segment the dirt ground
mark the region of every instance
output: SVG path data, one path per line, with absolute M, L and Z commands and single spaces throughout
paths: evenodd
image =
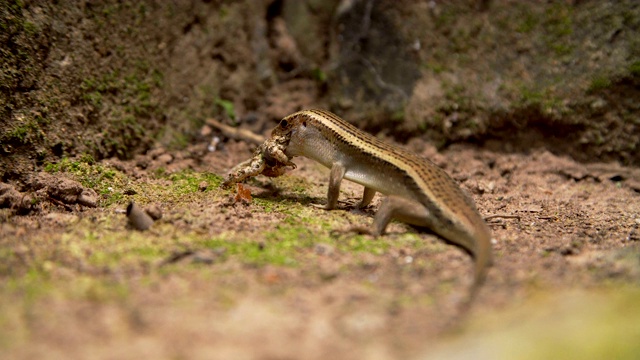
M 362 215 L 352 209 L 362 189 L 353 184 L 344 187 L 342 209 L 328 212 L 308 205 L 324 202 L 328 172 L 312 161 L 298 160 L 299 169 L 274 180 L 260 177 L 248 184 L 254 198 L 249 204 L 235 201 L 233 193 L 217 189 L 220 178 L 198 178 L 200 172 L 223 174 L 228 166 L 251 156 L 247 144 L 231 141 L 223 149 L 209 153 L 204 143 L 179 153 L 158 151 L 131 162 L 106 161 L 101 165 L 122 174 L 128 198 L 141 202 L 154 198 L 164 214 L 147 233 L 129 229 L 120 204 L 90 208 L 81 205 L 51 206 L 36 216 L 11 216 L 4 210 L 2 227 L 3 271 L 10 274 L 2 284 L 2 340 L 8 357 L 177 358 L 434 358 L 449 357 L 534 358 L 556 355 L 559 347 L 568 354 L 596 359 L 615 350 L 628 359 L 638 352 L 640 256 L 640 194 L 625 179 L 638 179 L 638 170 L 609 164 L 583 165 L 540 149 L 527 155 L 500 153 L 468 146 L 456 146 L 442 154 L 418 140 L 410 147 L 445 168 L 475 200 L 483 216 L 504 215 L 488 220 L 493 233 L 496 262 L 468 317 L 457 319 L 457 305 L 463 300 L 471 282 L 471 259 L 461 250 L 427 234 L 421 234 L 401 224 L 392 225 L 388 234 L 377 239 L 349 234 L 334 234 L 332 230 L 369 222 L 379 200 Z M 178 197 L 167 199 L 184 177 L 156 176 L 158 160 L 178 174 L 193 167 L 194 187 Z
M 640 351 L 640 164 L 637 146 L 640 136 L 640 8 L 633 2 L 570 1 L 525 3 L 502 1 L 290 1 L 191 1 L 175 2 L 1 2 L 0 133 L 0 350 L 3 358 L 394 359 L 445 359 L 636 358 Z M 495 263 L 468 313 L 459 312 L 472 283 L 472 258 L 459 248 L 401 223 L 392 223 L 386 235 L 376 238 L 341 231 L 352 225 L 371 223 L 381 198 L 362 211 L 353 209 L 363 191 L 360 185 L 344 182 L 338 210 L 327 212 L 311 205 L 325 202 L 329 170 L 307 159 L 294 159 L 299 168 L 277 178 L 256 177 L 245 184 L 252 198 L 219 187 L 229 168 L 250 157 L 256 144 L 226 137 L 211 126 L 210 118 L 263 135 L 282 117 L 300 108 L 328 108 L 356 125 L 434 161 L 470 194 L 492 231 Z M 147 231 L 130 224 L 126 214 L 129 203 L 158 217 Z

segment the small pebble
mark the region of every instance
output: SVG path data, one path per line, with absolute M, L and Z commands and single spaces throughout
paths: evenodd
M 161 163 L 168 164 L 173 161 L 173 157 L 171 154 L 165 153 L 166 154 L 159 155 L 156 159 L 157 161 Z
M 334 247 L 328 244 L 324 243 L 319 243 L 314 246 L 314 252 L 318 255 L 323 255 L 327 256 L 332 254 L 334 251 Z
M 128 206 L 126 214 L 127 214 L 128 222 L 130 226 L 137 230 L 143 231 L 150 228 L 154 221 L 150 216 L 132 201 Z
M 209 136 L 212 132 L 213 130 L 210 126 L 205 124 L 205 125 L 201 128 L 200 133 L 201 136 L 205 137 Z
M 145 209 L 146 213 L 154 220 L 156 221 L 162 218 L 163 214 L 161 209 L 158 205 L 154 204 L 152 204 Z
M 219 143 L 220 145 L 221 140 L 218 136 L 214 136 L 208 146 L 208 151 L 211 152 L 215 152 L 218 148 Z
M 84 188 L 86 189 L 83 189 L 81 194 L 78 196 L 77 201 L 79 204 L 90 207 L 97 207 L 98 199 L 98 195 L 94 190 L 89 188 Z

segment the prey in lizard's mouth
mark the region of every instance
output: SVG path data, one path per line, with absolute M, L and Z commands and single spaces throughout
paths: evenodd
M 280 131 L 280 124 L 272 133 L 271 137 L 269 138 L 255 150 L 251 158 L 245 161 L 240 163 L 233 168 L 222 185 L 222 187 L 228 187 L 235 183 L 241 182 L 247 178 L 256 176 L 261 174 L 270 177 L 277 177 L 283 175 L 289 167 L 295 170 L 296 166 L 285 153 L 287 147 L 291 136 L 290 131 Z

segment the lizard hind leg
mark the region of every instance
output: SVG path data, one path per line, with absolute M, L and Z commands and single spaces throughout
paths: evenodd
M 390 221 L 395 219 L 409 224 L 424 227 L 431 227 L 432 223 L 429 211 L 421 204 L 415 201 L 396 196 L 387 196 L 383 201 L 374 218 L 372 225 L 368 227 L 360 225 L 351 227 L 348 231 L 371 235 L 375 237 L 383 235 Z

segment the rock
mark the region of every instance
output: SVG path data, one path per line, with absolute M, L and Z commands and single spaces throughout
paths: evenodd
M 27 213 L 33 209 L 33 205 L 37 202 L 37 198 L 35 199 L 29 194 L 22 193 L 16 190 L 12 185 L 4 183 L 0 183 L 0 208 L 11 208 L 20 213 Z
M 79 196 L 78 195 L 77 201 L 79 204 L 90 207 L 97 207 L 98 199 L 98 195 L 94 190 L 89 188 L 85 188 Z
M 158 205 L 154 204 L 152 204 L 145 209 L 145 212 L 155 221 L 156 221 L 162 218 L 163 214 L 161 209 Z
M 314 252 L 319 255 L 323 255 L 328 256 L 332 254 L 335 250 L 333 246 L 329 244 L 323 243 L 316 243 L 314 247 Z
M 126 213 L 128 220 L 128 224 L 134 229 L 142 231 L 146 230 L 150 228 L 154 221 L 150 216 L 132 201 L 127 208 Z
M 208 125 L 205 124 L 201 129 L 200 131 L 200 135 L 203 137 L 207 137 L 208 136 L 212 133 L 213 129 Z
M 11 185 L 4 183 L 0 183 L 0 208 L 5 208 L 12 207 L 16 204 L 18 204 L 19 200 L 22 196 L 20 192 L 19 192 Z
M 156 158 L 157 161 L 164 164 L 168 164 L 172 162 L 173 160 L 173 156 L 170 154 L 166 153 L 161 155 Z
M 49 185 L 47 191 L 51 197 L 57 198 L 68 204 L 73 204 L 77 202 L 79 196 L 84 189 L 80 183 L 76 181 L 63 178 L 61 178 Z

